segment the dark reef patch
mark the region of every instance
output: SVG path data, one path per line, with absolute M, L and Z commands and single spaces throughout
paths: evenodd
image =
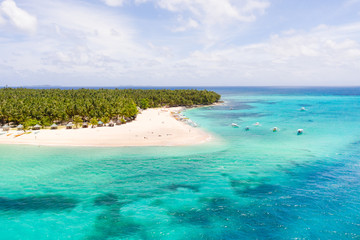
M 229 181 L 230 185 L 236 194 L 242 197 L 264 197 L 279 191 L 281 186 L 265 183 L 269 180 L 267 178 L 255 179 L 252 178 L 240 180 L 230 178 Z
M 33 196 L 21 198 L 13 199 L 2 197 L 0 197 L 0 211 L 60 211 L 74 208 L 77 204 L 77 200 L 58 195 L 46 195 L 42 196 Z
M 96 199 L 95 197 L 94 204 L 96 206 L 107 206 L 114 205 L 119 203 L 118 200 L 118 196 L 114 194 L 110 193 L 108 193 L 97 197 Z
M 102 213 L 97 216 L 93 227 L 93 231 L 84 239 L 91 240 L 95 240 L 110 239 L 108 238 L 115 239 L 127 239 L 131 235 L 135 234 L 137 232 L 141 229 L 140 225 L 133 222 L 131 218 L 127 218 L 120 215 L 120 207 L 115 205 L 108 208 Z

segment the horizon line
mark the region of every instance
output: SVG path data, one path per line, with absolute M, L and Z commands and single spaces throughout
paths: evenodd
M 346 85 L 342 86 L 332 85 L 312 85 L 308 86 L 304 85 L 305 86 L 299 85 L 294 86 L 292 85 L 263 85 L 259 86 L 245 85 L 218 86 L 208 85 L 200 85 L 192 86 L 180 85 L 176 86 L 156 85 L 131 85 L 109 86 L 103 86 L 99 85 L 93 86 L 83 86 L 79 85 L 79 86 L 56 85 L 51 85 L 45 84 L 43 85 L 38 85 L 16 86 L 8 86 L 10 85 L 1 86 L 0 88 L 35 88 L 33 87 L 40 88 L 42 87 L 47 88 L 164 88 L 162 87 L 171 88 L 205 88 L 203 87 L 212 88 L 230 88 L 234 87 L 235 88 L 239 87 L 246 88 L 265 88 L 263 87 L 272 88 L 317 88 L 321 87 L 326 88 L 360 88 L 360 85 Z

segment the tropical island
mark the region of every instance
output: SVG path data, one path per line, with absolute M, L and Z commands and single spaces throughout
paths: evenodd
M 219 101 L 220 95 L 212 91 L 200 90 L 138 89 L 78 89 L 74 90 L 50 89 L 3 88 L 0 91 L 0 122 L 3 130 L 0 134 L 0 143 L 10 144 L 15 143 L 19 144 L 89 146 L 138 146 L 169 145 L 185 145 L 191 143 L 200 143 L 208 140 L 211 136 L 200 129 L 178 120 L 185 120 L 180 114 L 183 107 L 189 107 L 210 105 Z M 41 129 L 59 131 L 37 131 Z M 68 131 L 68 129 L 77 129 L 77 131 Z M 112 127 L 114 128 L 105 128 L 104 126 Z

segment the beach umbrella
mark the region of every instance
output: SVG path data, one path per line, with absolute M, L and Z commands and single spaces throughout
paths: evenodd
M 6 124 L 2 127 L 3 131 L 9 131 L 10 130 L 10 126 L 7 124 Z
M 72 122 L 70 122 L 66 125 L 66 129 L 72 129 L 73 127 L 73 126 Z
M 24 128 L 24 126 L 20 124 L 20 125 L 17 126 L 17 130 L 23 130 Z
M 38 124 L 37 124 L 31 129 L 36 130 L 40 130 L 41 126 Z
M 50 128 L 51 129 L 57 129 L 58 128 L 58 124 L 57 126 L 55 123 L 51 125 Z

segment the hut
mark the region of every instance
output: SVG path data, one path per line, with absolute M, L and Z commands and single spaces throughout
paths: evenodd
M 20 124 L 21 125 L 19 125 L 16 127 L 18 131 L 24 130 L 24 126 Z
M 9 131 L 10 130 L 10 126 L 7 124 L 6 124 L 2 127 L 3 131 Z
M 70 122 L 66 125 L 66 129 L 72 129 L 73 127 L 73 126 L 72 122 Z
M 37 124 L 31 128 L 33 129 L 31 130 L 40 130 L 41 126 L 38 124 Z
M 50 128 L 51 130 L 55 130 L 58 129 L 58 125 L 56 125 L 55 123 L 51 125 Z
M 104 125 L 105 124 L 101 121 L 98 121 L 97 127 L 98 126 L 99 127 L 103 127 Z
M 82 127 L 83 128 L 88 128 L 88 123 L 87 122 L 83 122 Z
M 113 121 L 110 121 L 108 125 L 108 127 L 114 127 L 115 125 Z

